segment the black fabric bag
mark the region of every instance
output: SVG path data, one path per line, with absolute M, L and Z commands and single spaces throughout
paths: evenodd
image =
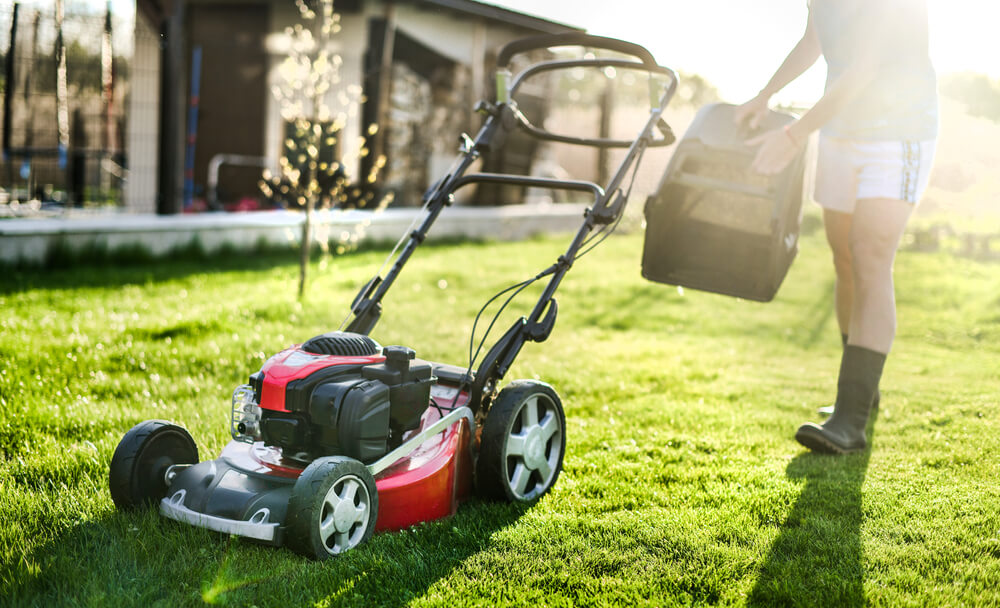
M 770 112 L 757 132 L 738 126 L 732 120 L 735 105 L 713 104 L 701 108 L 677 147 L 655 194 L 647 199 L 645 207 L 646 228 L 641 273 L 648 280 L 760 301 L 770 301 L 775 295 L 797 253 L 803 193 L 808 181 L 804 179 L 805 169 L 811 161 L 812 150 L 807 146 L 781 174 L 771 177 L 758 174 L 749 168 L 757 150 L 743 143 L 749 138 L 768 129 L 779 128 L 795 119 L 789 114 Z

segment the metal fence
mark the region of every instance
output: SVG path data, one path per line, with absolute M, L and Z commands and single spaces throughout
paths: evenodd
M 4 66 L 0 104 L 2 152 L 0 159 L 0 215 L 15 215 L 76 207 L 122 206 L 124 179 L 126 175 L 125 116 L 128 76 L 133 49 L 134 11 L 116 15 L 109 0 L 105 6 L 91 2 L 52 0 L 33 0 L 0 6 L 0 50 Z

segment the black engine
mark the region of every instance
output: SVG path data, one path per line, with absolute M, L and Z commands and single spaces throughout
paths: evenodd
M 328 455 L 345 455 L 367 463 L 373 462 L 400 444 L 405 433 L 419 426 L 421 417 L 429 404 L 431 387 L 435 382 L 431 364 L 417 359 L 413 350 L 403 346 L 389 346 L 382 349 L 384 362 L 371 364 L 370 359 L 378 355 L 378 345 L 368 337 L 342 332 L 335 332 L 316 337 L 290 352 L 281 353 L 281 362 L 273 365 L 269 362 L 249 379 L 256 403 L 261 405 L 258 438 L 266 444 L 280 447 L 286 456 L 306 461 Z M 283 375 L 295 370 L 299 365 L 304 371 L 282 385 Z M 283 390 L 284 405 L 280 408 L 273 396 Z

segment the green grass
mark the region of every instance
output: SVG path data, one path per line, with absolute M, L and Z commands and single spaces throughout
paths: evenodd
M 120 438 L 134 423 L 151 418 L 173 419 L 191 430 L 203 458 L 214 457 L 227 441 L 230 391 L 276 350 L 339 326 L 357 287 L 380 265 L 384 251 L 364 251 L 314 266 L 306 303 L 295 302 L 297 267 L 287 258 L 265 257 L 214 264 L 187 262 L 3 273 L 0 290 L 0 604 L 154 606 L 215 604 L 241 606 L 389 606 L 850 605 L 911 606 L 1000 605 L 1000 378 L 1000 265 L 937 253 L 902 252 L 896 265 L 900 331 L 882 383 L 882 404 L 869 452 L 840 458 L 809 454 L 791 438 L 796 427 L 832 398 L 840 342 L 831 307 L 832 271 L 821 235 L 806 236 L 798 259 L 774 303 L 761 304 L 644 282 L 639 276 L 640 236 L 614 237 L 576 264 L 559 291 L 560 319 L 548 343 L 527 345 L 507 378 L 543 378 L 560 392 L 567 412 L 568 444 L 564 471 L 553 491 L 532 507 L 519 507 L 469 500 L 453 518 L 377 537 L 355 551 L 324 563 L 162 519 L 154 513 L 116 513 L 107 490 L 108 463 Z M 473 315 L 491 294 L 548 266 L 565 248 L 567 237 L 520 242 L 430 246 L 420 250 L 386 300 L 386 314 L 372 335 L 383 344 L 409 344 L 424 359 L 464 363 Z

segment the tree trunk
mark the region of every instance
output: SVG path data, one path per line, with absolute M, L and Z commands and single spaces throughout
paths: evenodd
M 305 212 L 305 217 L 302 228 L 302 232 L 300 258 L 300 275 L 298 296 L 301 301 L 304 297 L 308 266 L 310 256 L 312 215 L 314 204 L 314 197 L 309 196 L 306 203 Z

